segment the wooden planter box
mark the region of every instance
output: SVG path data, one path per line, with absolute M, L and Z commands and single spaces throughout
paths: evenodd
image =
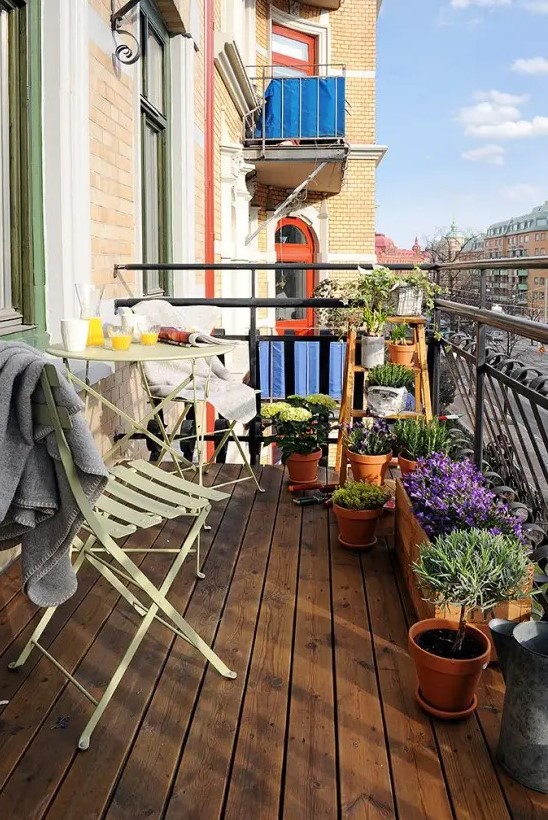
M 397 478 L 396 489 L 395 541 L 397 555 L 412 603 L 420 619 L 437 618 L 447 618 L 458 621 L 459 610 L 452 607 L 446 610 L 424 600 L 417 580 L 411 565 L 419 559 L 419 545 L 428 541 L 428 537 L 415 517 L 408 497 L 401 480 Z M 467 614 L 467 620 L 482 631 L 491 640 L 488 624 L 492 618 L 500 618 L 517 621 L 529 619 L 531 612 L 531 599 L 520 601 L 513 601 L 501 603 L 485 614 L 479 609 L 470 610 Z M 492 641 L 491 662 L 497 659 Z

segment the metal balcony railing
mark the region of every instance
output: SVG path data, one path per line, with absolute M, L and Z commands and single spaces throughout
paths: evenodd
M 341 65 L 316 65 L 311 68 L 311 74 L 299 76 L 284 76 L 290 69 L 279 66 L 266 66 L 256 67 L 257 73 L 252 79 L 261 100 L 261 105 L 248 113 L 244 119 L 244 130 L 243 139 L 246 147 L 262 146 L 263 150 L 268 146 L 275 146 L 283 143 L 324 145 L 344 142 L 346 130 L 345 67 Z

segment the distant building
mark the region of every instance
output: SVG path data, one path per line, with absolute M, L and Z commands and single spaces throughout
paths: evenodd
M 485 256 L 489 258 L 546 256 L 548 248 L 548 201 L 532 209 L 528 214 L 492 224 L 487 230 L 485 241 Z M 536 270 L 521 269 L 509 271 L 495 268 L 489 271 L 488 284 L 491 288 L 493 301 L 510 302 L 532 307 L 543 305 L 548 269 Z
M 375 249 L 378 263 L 383 264 L 420 264 L 428 260 L 425 253 L 422 249 L 416 236 L 413 248 L 409 249 L 398 248 L 392 239 L 384 234 L 376 233 L 375 238 Z

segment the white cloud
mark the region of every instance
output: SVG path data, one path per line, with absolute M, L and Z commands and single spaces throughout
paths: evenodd
M 458 113 L 456 119 L 463 127 L 466 136 L 489 140 L 514 139 L 548 135 L 548 116 L 536 116 L 529 120 L 523 119 L 519 105 L 529 99 L 528 95 L 514 95 L 496 91 L 488 92 L 479 92 L 474 96 L 478 101 L 475 105 L 462 107 Z
M 534 14 L 548 14 L 548 0 L 532 0 L 529 2 L 525 2 L 524 7 L 529 11 Z
M 532 58 L 524 58 L 516 59 L 510 68 L 515 72 L 531 75 L 548 74 L 548 59 L 543 57 L 536 57 Z
M 500 190 L 501 197 L 509 202 L 516 203 L 520 203 L 533 204 L 535 200 L 537 200 L 540 194 L 535 185 L 524 183 L 520 183 L 513 185 L 506 186 Z
M 504 165 L 504 159 L 505 151 L 503 147 L 495 144 L 487 144 L 487 145 L 466 151 L 461 154 L 462 158 L 468 161 L 475 162 L 483 162 L 490 164 L 501 166 Z
M 511 6 L 511 0 L 451 0 L 451 6 L 456 9 L 465 9 L 474 6 L 485 8 L 506 7 Z

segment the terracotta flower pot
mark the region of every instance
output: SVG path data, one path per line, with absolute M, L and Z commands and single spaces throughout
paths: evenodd
M 416 470 L 417 466 L 417 461 L 407 459 L 399 454 L 398 459 L 398 465 L 402 476 L 410 473 Z
M 319 448 L 310 454 L 305 454 L 293 453 L 287 460 L 286 465 L 288 469 L 290 482 L 297 484 L 303 484 L 316 482 L 318 466 L 323 451 Z
M 392 459 L 392 452 L 382 455 L 371 456 L 358 454 L 347 449 L 347 457 L 351 467 L 354 479 L 363 481 L 380 486 L 384 483 L 386 471 Z
M 376 540 L 375 536 L 378 520 L 382 516 L 383 510 L 382 508 L 371 510 L 352 510 L 333 504 L 333 510 L 336 517 L 339 529 L 339 542 L 345 547 L 351 549 L 362 549 L 373 546 Z
M 434 618 L 419 621 L 409 629 L 408 647 L 415 664 L 418 678 L 417 700 L 424 710 L 438 717 L 449 719 L 457 719 L 468 716 L 475 710 L 477 703 L 476 691 L 483 670 L 489 662 L 491 648 L 489 640 L 483 632 L 469 624 L 466 625 L 466 634 L 473 636 L 484 650 L 480 656 L 472 659 L 450 659 L 437 656 L 420 647 L 416 642 L 416 638 L 422 633 L 437 629 L 457 629 L 457 624 L 447 620 Z
M 415 350 L 415 344 L 411 343 L 403 345 L 399 344 L 391 343 L 389 345 L 389 359 L 391 363 L 410 367 L 414 364 Z

